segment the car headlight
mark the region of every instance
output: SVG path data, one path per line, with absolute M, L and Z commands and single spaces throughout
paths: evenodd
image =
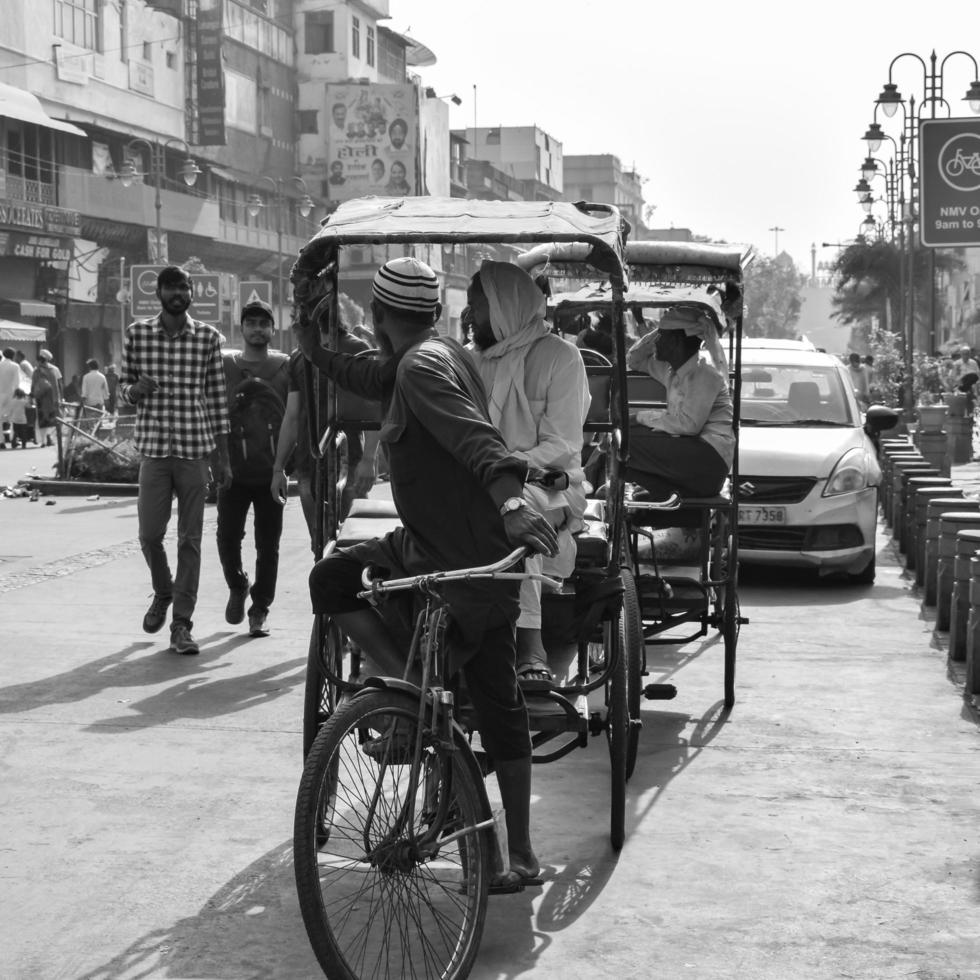
M 875 469 L 875 464 L 872 456 L 865 448 L 855 447 L 844 454 L 835 466 L 828 480 L 822 496 L 831 496 L 861 491 L 871 485 L 871 479 Z

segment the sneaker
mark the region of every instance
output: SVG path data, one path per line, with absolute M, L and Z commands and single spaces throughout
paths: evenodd
M 199 655 L 200 649 L 197 643 L 193 638 L 188 627 L 183 624 L 179 623 L 173 626 L 171 632 L 171 641 L 170 650 L 176 653 L 186 655 Z
M 143 630 L 148 633 L 157 633 L 165 623 L 168 610 L 172 602 L 172 597 L 155 595 L 152 602 L 143 619 Z M 36 501 L 37 497 L 32 495 L 32 499 Z M 34 494 L 38 493 L 35 489 Z
M 230 589 L 229 596 L 225 611 L 225 618 L 227 623 L 234 625 L 240 624 L 245 619 L 245 603 L 249 593 L 249 585 L 247 576 L 244 585 L 239 589 Z
M 264 637 L 270 634 L 270 629 L 266 626 L 267 612 L 253 610 L 249 612 L 248 619 L 250 637 Z

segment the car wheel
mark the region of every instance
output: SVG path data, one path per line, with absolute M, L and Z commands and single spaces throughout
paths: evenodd
M 863 571 L 848 575 L 848 580 L 851 584 L 860 585 L 870 585 L 875 582 L 876 572 L 876 556 L 873 554 L 868 564 Z

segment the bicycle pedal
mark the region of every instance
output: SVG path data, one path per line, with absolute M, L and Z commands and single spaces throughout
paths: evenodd
M 644 691 L 645 698 L 649 700 L 670 700 L 676 697 L 677 693 L 677 689 L 675 685 L 671 684 L 666 684 L 652 683 L 645 686 Z

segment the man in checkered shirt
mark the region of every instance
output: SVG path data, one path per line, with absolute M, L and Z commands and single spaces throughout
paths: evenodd
M 150 571 L 154 597 L 142 623 L 144 631 L 155 634 L 164 625 L 169 607 L 173 604 L 170 650 L 183 654 L 200 653 L 191 633 L 199 579 L 203 518 L 210 466 L 216 484 L 227 487 L 231 480 L 228 446 L 229 421 L 219 333 L 215 328 L 186 314 L 192 299 L 190 275 L 180 267 L 169 266 L 159 272 L 156 291 L 162 311 L 153 318 L 134 322 L 127 328 L 119 395 L 121 401 L 136 405 L 135 447 L 141 455 L 138 504 L 139 540 Z M 172 514 L 172 496 L 177 495 L 178 520 L 177 569 L 173 577 L 163 541 Z

